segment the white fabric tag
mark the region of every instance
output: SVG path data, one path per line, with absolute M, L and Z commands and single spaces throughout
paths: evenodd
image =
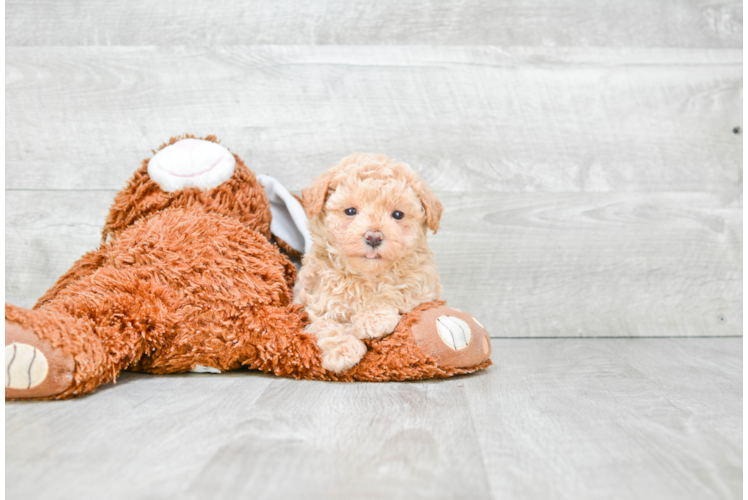
M 210 367 L 201 365 L 197 365 L 189 372 L 196 373 L 203 373 L 220 374 L 222 370 L 212 367 Z
M 271 232 L 289 244 L 292 248 L 301 253 L 306 253 L 310 250 L 312 242 L 307 226 L 308 219 L 301 204 L 278 180 L 268 175 L 258 174 L 257 179 L 264 187 L 271 205 L 272 218 L 271 227 Z

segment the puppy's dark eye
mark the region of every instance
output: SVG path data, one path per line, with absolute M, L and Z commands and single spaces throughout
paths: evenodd
M 345 214 L 349 216 L 353 216 L 357 214 L 357 210 L 354 208 L 349 208 L 345 210 Z
M 392 217 L 398 220 L 402 219 L 404 216 L 405 215 L 401 212 L 399 211 L 395 211 L 392 213 Z

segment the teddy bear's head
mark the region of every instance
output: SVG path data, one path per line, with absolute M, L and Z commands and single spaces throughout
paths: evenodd
M 269 201 L 264 188 L 239 157 L 220 144 L 214 135 L 196 139 L 192 134 L 173 138 L 159 147 L 152 158 L 144 160 L 125 188 L 118 193 L 111 208 L 102 232 L 103 240 L 115 235 L 138 220 L 168 208 L 195 208 L 237 219 L 250 228 L 270 238 L 271 213 Z

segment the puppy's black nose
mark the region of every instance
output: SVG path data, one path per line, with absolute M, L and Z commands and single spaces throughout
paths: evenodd
M 372 247 L 376 247 L 380 245 L 384 237 L 381 232 L 367 231 L 365 234 L 365 238 L 368 245 Z

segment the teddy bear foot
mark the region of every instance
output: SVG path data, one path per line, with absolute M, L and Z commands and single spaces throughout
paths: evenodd
M 40 338 L 33 330 L 13 321 L 5 319 L 5 399 L 45 398 L 54 396 L 62 393 L 72 385 L 75 365 L 73 356 L 60 348 L 53 347 L 51 343 Z
M 435 302 L 436 307 L 431 307 L 422 311 L 419 319 L 412 327 L 412 332 L 416 343 L 421 350 L 435 360 L 442 369 L 457 369 L 464 370 L 480 366 L 489 359 L 491 352 L 490 336 L 484 326 L 469 313 Z

